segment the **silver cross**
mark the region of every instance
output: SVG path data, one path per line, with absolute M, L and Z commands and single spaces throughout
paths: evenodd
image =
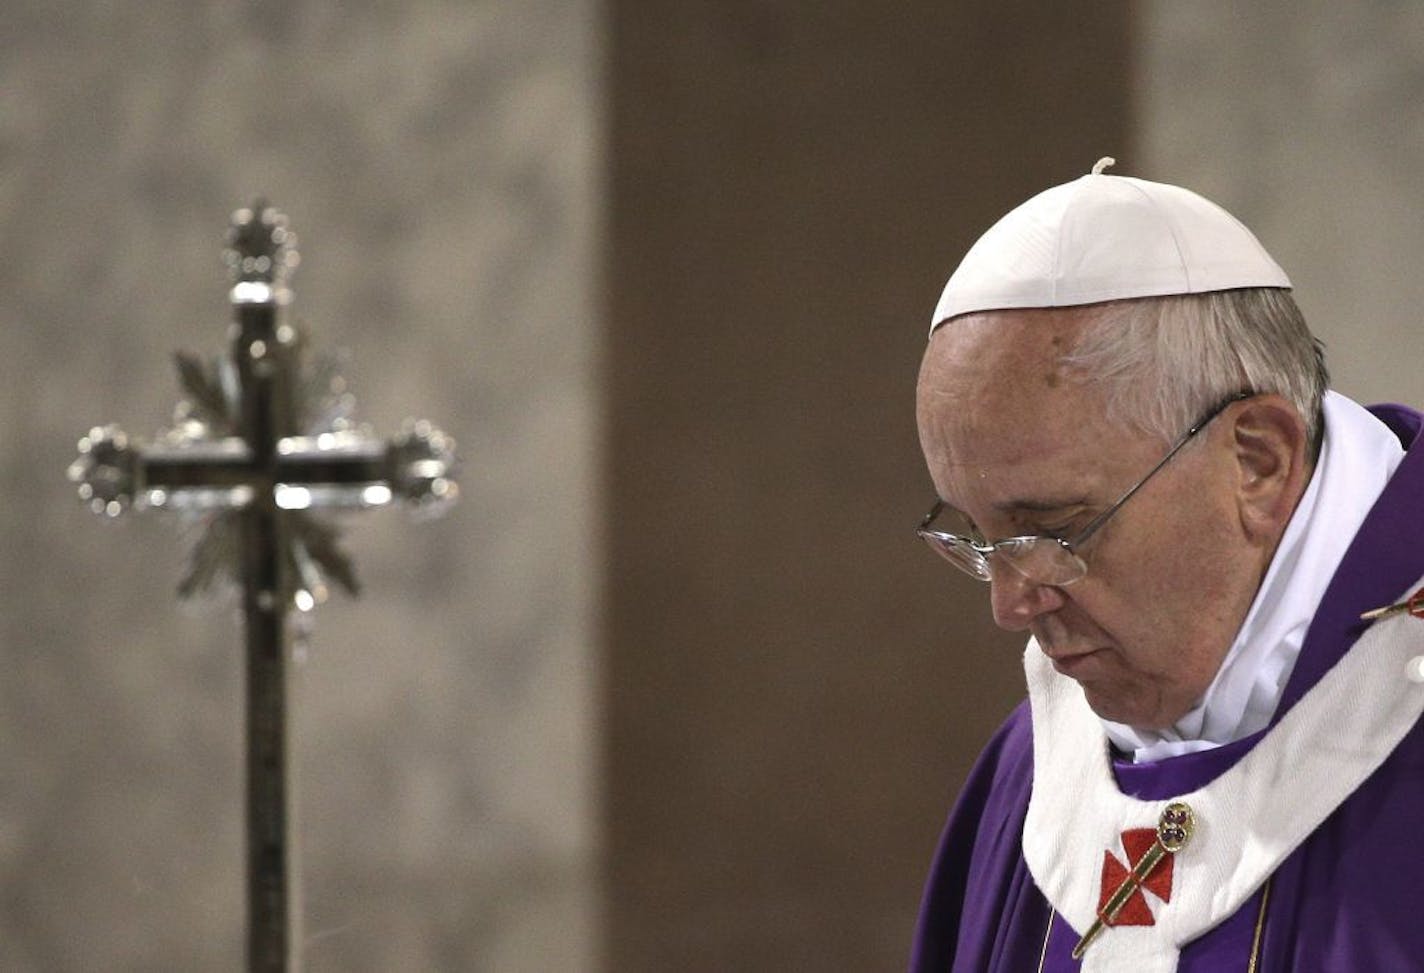
M 292 296 L 287 281 L 298 260 L 295 237 L 283 215 L 262 201 L 234 213 L 224 256 L 231 274 L 230 302 L 233 314 L 228 351 L 209 361 L 181 352 L 176 359 L 184 393 L 171 428 L 150 444 L 133 440 L 116 426 L 97 427 L 79 441 L 79 456 L 68 471 L 82 498 L 97 513 L 111 518 L 134 508 L 173 510 L 202 518 L 205 526 L 179 590 L 184 597 L 212 587 L 226 575 L 241 591 L 246 637 L 248 969 L 268 973 L 295 968 L 291 941 L 286 686 L 290 610 L 309 611 L 326 598 L 328 578 L 355 594 L 357 585 L 349 558 L 338 548 L 336 529 L 313 515 L 317 509 L 365 509 L 401 502 L 423 513 L 439 514 L 456 499 L 453 441 L 427 422 L 411 422 L 398 434 L 384 441 L 351 420 L 354 401 L 331 362 L 302 365 L 303 338 L 287 315 Z

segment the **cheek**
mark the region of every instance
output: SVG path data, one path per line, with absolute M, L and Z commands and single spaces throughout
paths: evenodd
M 1190 524 L 1169 516 L 1143 517 L 1122 525 L 1095 550 L 1088 565 L 1088 576 L 1074 595 L 1086 612 L 1129 650 L 1136 641 L 1154 642 L 1174 640 L 1215 621 L 1220 607 L 1214 578 L 1221 572 L 1214 531 L 1206 530 L 1200 523 Z
M 1085 602 L 1084 607 L 1115 643 L 1127 667 L 1168 684 L 1188 695 L 1205 692 L 1234 636 L 1250 603 L 1232 595 L 1240 587 L 1239 566 L 1231 564 L 1219 534 L 1199 525 L 1194 528 L 1181 525 L 1169 535 L 1155 530 L 1153 542 L 1117 549 L 1113 558 L 1104 557 L 1096 606 Z
M 1219 593 L 1233 581 L 1234 538 L 1229 510 L 1208 503 L 1209 492 L 1193 494 L 1168 496 L 1163 502 L 1133 511 L 1134 516 L 1108 526 L 1115 529 L 1104 540 L 1098 552 L 1102 574 L 1114 578 L 1115 586 L 1140 614 L 1173 620 L 1180 625 L 1182 617 L 1213 613 Z

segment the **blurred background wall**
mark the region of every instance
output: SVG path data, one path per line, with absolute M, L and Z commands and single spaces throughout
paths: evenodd
M 1118 172 L 1183 183 L 1216 198 L 1253 227 L 1295 278 L 1298 297 L 1329 346 L 1338 387 L 1361 398 L 1424 402 L 1411 345 L 1419 236 L 1413 191 L 1423 169 L 1424 15 L 1400 4 L 1299 4 L 783 3 L 592 0 L 101 4 L 6 0 L 0 42 L 0 351 L 4 396 L 0 717 L 0 971 L 239 969 L 242 961 L 241 666 L 233 601 L 218 597 L 179 608 L 172 594 L 197 527 L 154 514 L 98 523 L 62 479 L 78 435 L 102 421 L 148 435 L 167 424 L 177 393 L 171 350 L 219 351 L 227 325 L 220 245 L 229 211 L 263 192 L 288 213 L 302 242 L 296 310 L 317 349 L 345 348 L 361 417 L 390 432 L 408 415 L 431 417 L 460 441 L 464 499 L 444 521 L 420 524 L 392 511 L 341 520 L 367 591 L 318 610 L 295 685 L 307 970 L 891 970 L 903 967 L 922 877 L 944 816 L 978 748 L 1021 693 L 1016 640 L 993 633 L 981 589 L 951 576 L 909 533 L 932 497 L 914 440 L 912 388 L 930 310 L 945 276 L 982 228 L 1024 198 L 1114 154 Z
M 1298 302 L 1326 348 L 1334 387 L 1360 400 L 1424 404 L 1424 373 L 1417 352 L 1424 278 L 1417 270 L 1424 248 L 1420 217 L 1424 209 L 1424 101 L 1424 6 L 1383 2 L 1336 4 L 1315 0 L 1245 5 L 1211 0 L 1190 4 L 1155 2 L 1137 6 L 1135 124 L 1143 171 L 1162 174 L 1211 196 L 1249 224 L 1292 278 Z
M 294 310 L 316 352 L 347 348 L 359 416 L 389 434 L 408 416 L 428 417 L 459 440 L 465 498 L 442 522 L 420 524 L 389 510 L 342 521 L 366 594 L 320 608 L 294 686 L 306 969 L 334 971 L 591 969 L 597 944 L 594 690 L 599 316 L 595 278 L 601 120 L 597 10 L 586 0 L 456 3 L 218 2 L 58 3 L 6 0 L 0 35 L 0 362 L 4 362 L 3 668 L 0 672 L 0 971 L 235 970 L 243 967 L 242 641 L 231 598 L 179 608 L 173 593 L 197 529 L 156 513 L 101 524 L 77 500 L 62 476 L 80 433 L 105 421 L 148 436 L 169 422 L 178 391 L 170 352 L 223 350 L 228 316 L 221 250 L 229 213 L 262 192 L 288 214 L 302 244 Z

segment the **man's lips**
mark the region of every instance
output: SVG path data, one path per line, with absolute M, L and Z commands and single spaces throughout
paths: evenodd
M 1092 661 L 1091 660 L 1103 650 L 1098 649 L 1089 649 L 1075 652 L 1059 652 L 1047 653 L 1056 671 L 1063 675 L 1072 677 Z

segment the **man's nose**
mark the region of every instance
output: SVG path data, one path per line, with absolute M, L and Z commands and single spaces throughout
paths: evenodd
M 1032 581 L 1012 566 L 1004 563 L 991 561 L 991 603 L 994 620 L 999 627 L 1008 631 L 1026 631 L 1036 617 L 1061 607 L 1064 601 L 1063 593 L 1059 588 Z

